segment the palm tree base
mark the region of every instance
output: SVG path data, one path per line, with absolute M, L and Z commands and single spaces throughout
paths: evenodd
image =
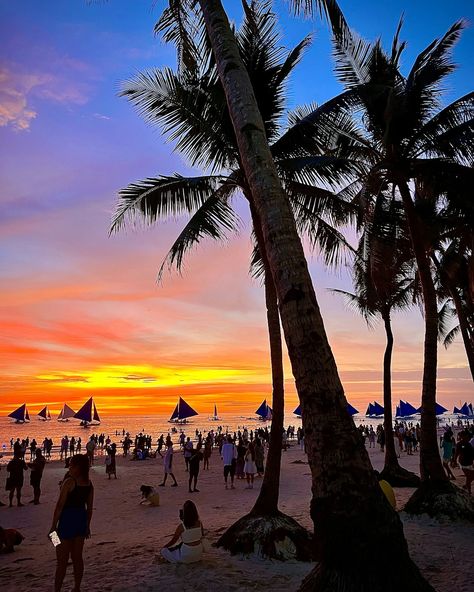
M 289 516 L 278 511 L 269 515 L 261 515 L 250 513 L 237 520 L 219 539 L 216 544 L 217 547 L 222 547 L 234 554 L 241 554 L 248 555 L 255 554 L 259 556 L 283 561 L 288 560 L 311 561 L 313 552 L 312 535 L 295 520 Z
M 398 463 L 393 466 L 385 466 L 380 474 L 380 478 L 388 482 L 393 487 L 419 487 L 421 483 L 420 477 L 414 473 L 409 471 L 398 465 Z
M 348 565 L 341 561 L 339 565 L 319 563 L 302 582 L 297 592 L 396 592 L 402 590 L 406 592 L 435 592 L 434 588 L 424 579 L 417 567 L 409 558 L 407 553 L 404 558 L 394 555 L 390 557 L 387 565 L 387 554 L 382 557 L 380 563 L 374 548 L 370 552 L 370 565 L 365 569 L 360 565 Z
M 474 499 L 465 491 L 448 481 L 424 481 L 409 499 L 405 506 L 404 511 L 408 513 L 417 515 L 425 513 L 432 517 L 447 517 L 453 520 L 466 520 L 474 523 Z

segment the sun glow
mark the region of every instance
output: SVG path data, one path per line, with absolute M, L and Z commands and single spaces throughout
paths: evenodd
M 160 388 L 195 385 L 203 383 L 228 383 L 245 384 L 261 382 L 264 377 L 256 370 L 245 370 L 234 368 L 211 368 L 193 367 L 179 368 L 127 365 L 108 366 L 91 370 L 80 371 L 72 373 L 64 372 L 54 372 L 37 375 L 37 380 L 54 387 L 64 388 L 65 383 L 70 388 L 88 389 L 131 389 L 129 388 L 140 389 Z

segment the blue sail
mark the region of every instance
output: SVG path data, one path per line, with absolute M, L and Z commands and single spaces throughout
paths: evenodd
M 198 413 L 193 409 L 180 397 L 178 403 L 175 408 L 169 421 L 181 421 L 193 416 L 198 415 Z
M 374 415 L 374 407 L 372 403 L 369 403 L 369 404 L 366 411 L 366 416 L 368 417 L 372 417 L 370 416 Z
M 397 406 L 396 418 L 397 417 L 403 418 L 406 417 L 410 417 L 415 414 L 418 413 L 417 409 L 412 406 L 409 402 L 407 402 L 400 400 L 399 406 Z
M 302 415 L 301 410 L 301 405 L 299 404 L 295 410 L 293 412 L 295 415 L 300 416 Z
M 455 406 L 454 406 L 453 410 L 453 414 L 460 414 L 460 409 Z
M 448 410 L 438 403 L 436 403 L 435 406 L 435 415 L 438 416 L 439 416 L 448 411 Z M 422 412 L 422 406 L 420 406 L 417 410 L 418 414 Z M 453 411 L 453 413 L 457 413 L 457 411 Z
M 466 401 L 462 406 L 459 411 L 459 413 L 469 418 L 473 417 L 474 414 L 472 404 L 468 404 Z
M 266 400 L 266 398 L 255 412 L 258 415 L 266 419 L 268 411 L 268 406 Z
M 45 406 L 37 415 L 43 419 L 46 420 L 50 420 L 51 418 L 50 412 L 49 411 L 48 406 Z
M 171 416 L 169 421 L 172 421 L 177 419 L 178 418 L 179 410 L 179 405 L 177 404 Z
M 256 411 L 255 413 L 260 416 L 261 419 L 265 421 L 267 420 L 271 420 L 272 418 L 272 409 L 267 403 L 266 399 L 265 399 Z
M 22 405 L 17 409 L 8 415 L 8 417 L 10 417 L 14 419 L 18 422 L 22 422 L 29 421 L 29 416 L 27 408 L 26 403 Z
M 352 416 L 359 413 L 359 411 L 353 407 L 353 406 L 348 403 L 347 404 L 347 410 L 349 414 L 350 415 Z
M 73 416 L 75 419 L 79 419 L 87 424 L 91 423 L 93 421 L 101 422 L 94 402 L 92 396 Z
M 377 402 L 375 400 L 373 405 L 374 411 L 374 415 L 379 416 L 383 415 L 384 413 L 384 407 L 380 404 Z

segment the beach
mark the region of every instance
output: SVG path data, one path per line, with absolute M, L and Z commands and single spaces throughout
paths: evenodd
M 82 589 L 92 592 L 148 592 L 167 589 L 187 591 L 207 590 L 211 591 L 266 590 L 285 592 L 295 590 L 313 565 L 307 563 L 270 561 L 255 557 L 230 556 L 226 551 L 212 547 L 201 562 L 189 565 L 156 563 L 156 558 L 162 546 L 169 540 L 179 521 L 179 509 L 187 498 L 196 503 L 210 541 L 214 543 L 223 531 L 251 508 L 257 496 L 261 479 L 256 479 L 255 490 L 246 490 L 244 481 L 236 481 L 236 490 L 225 490 L 218 450 L 214 449 L 210 462 L 210 471 L 200 471 L 197 493 L 188 493 L 184 461 L 180 454 L 175 454 L 174 470 L 180 487 L 159 487 L 161 507 L 139 505 L 141 484 L 156 486 L 162 481 L 163 465 L 160 458 L 136 462 L 117 454 L 117 480 L 106 478 L 104 458 L 100 451 L 91 472 L 95 493 L 92 537 L 84 544 L 85 572 Z M 32 497 L 27 474 L 23 491 L 24 507 L 0 508 L 0 525 L 4 528 L 16 528 L 26 537 L 13 554 L 0 554 L 0 587 L 3 592 L 50 592 L 53 588 L 56 552 L 47 537 L 59 489 L 58 483 L 65 473 L 64 462 L 54 461 L 47 464 L 43 479 L 41 504 L 37 506 L 27 503 Z M 472 524 L 441 522 L 425 516 L 413 518 L 400 513 L 412 557 L 428 580 L 438 592 L 469 592 L 472 588 L 472 572 L 468 558 L 472 556 Z M 308 529 L 312 528 L 309 512 L 311 477 L 304 452 L 300 450 L 296 443 L 283 453 L 280 497 L 280 509 L 297 520 Z M 400 462 L 405 468 L 418 472 L 419 455 L 407 456 L 403 453 Z M 374 468 L 380 470 L 383 465 L 383 454 L 377 446 L 368 450 Z M 397 507 L 401 508 L 413 490 L 396 488 Z M 1 493 L 0 500 L 7 501 L 4 489 L 5 472 L 4 467 L 0 473 Z M 72 569 L 70 565 L 63 589 L 72 589 Z M 464 483 L 461 470 L 455 469 L 458 484 Z M 370 569 L 370 558 L 361 570 Z

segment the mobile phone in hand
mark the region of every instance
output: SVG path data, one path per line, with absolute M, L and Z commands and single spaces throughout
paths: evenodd
M 61 544 L 61 541 L 56 531 L 53 531 L 48 535 L 50 539 L 55 547 Z

